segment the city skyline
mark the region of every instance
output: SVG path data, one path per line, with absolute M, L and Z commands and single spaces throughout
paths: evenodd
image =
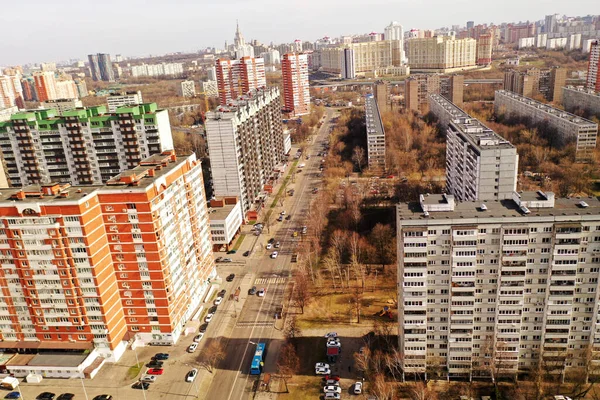
M 425 11 L 422 5 L 406 1 L 393 2 L 382 0 L 368 6 L 372 10 L 382 6 L 387 12 L 377 14 L 378 18 L 364 19 L 363 3 L 334 0 L 325 4 L 311 0 L 304 3 L 304 13 L 293 3 L 280 4 L 270 0 L 249 3 L 230 0 L 226 2 L 202 4 L 191 4 L 178 0 L 166 7 L 160 3 L 152 1 L 144 7 L 109 0 L 104 3 L 94 3 L 75 9 L 64 0 L 48 3 L 33 0 L 27 2 L 37 13 L 22 13 L 24 5 L 6 4 L 5 11 L 0 21 L 8 32 L 24 32 L 9 41 L 1 41 L 0 50 L 3 56 L 0 62 L 3 66 L 75 59 L 85 60 L 88 54 L 99 52 L 131 56 L 156 55 L 174 52 L 191 52 L 208 47 L 222 48 L 225 42 L 232 43 L 237 19 L 241 30 L 247 40 L 255 39 L 267 44 L 271 42 L 282 43 L 291 42 L 296 39 L 313 41 L 324 36 L 336 37 L 342 35 L 373 31 L 382 32 L 390 20 L 397 20 L 407 29 L 433 29 L 455 25 L 464 26 L 469 19 L 477 24 L 543 20 L 546 14 L 587 15 L 593 10 L 594 1 L 584 0 L 556 5 L 551 11 L 540 1 L 523 4 L 510 0 L 499 10 L 492 11 L 487 3 L 453 2 L 456 18 L 447 19 L 448 14 L 443 12 L 433 16 Z M 123 24 L 121 19 L 114 19 L 115 10 L 119 9 L 119 15 L 128 15 L 128 6 L 137 18 L 129 20 L 134 24 Z M 55 45 L 37 46 L 40 37 L 47 37 L 50 31 Z M 56 24 L 56 19 L 47 17 L 55 14 L 61 9 L 62 19 L 69 20 L 70 24 Z M 426 9 L 441 9 L 444 3 L 433 0 Z M 56 42 L 69 45 L 56 46 Z M 220 16 L 207 18 L 206 15 Z M 36 52 L 30 52 L 35 46 Z

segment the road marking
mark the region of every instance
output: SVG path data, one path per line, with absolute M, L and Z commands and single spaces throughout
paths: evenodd
M 269 283 L 270 284 L 275 284 L 284 283 L 286 280 L 286 278 L 279 277 L 277 278 L 259 278 L 255 280 L 254 284 L 257 285 Z
M 256 327 L 269 327 L 274 325 L 275 324 L 271 321 L 259 321 L 257 322 L 248 321 L 244 322 L 238 322 L 235 327 L 236 328 L 244 328 L 253 326 Z

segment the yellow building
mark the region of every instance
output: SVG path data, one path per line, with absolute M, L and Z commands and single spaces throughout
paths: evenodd
M 415 38 L 407 41 L 407 58 L 412 72 L 448 72 L 476 68 L 476 63 L 477 41 L 471 38 L 457 39 L 453 36 L 437 36 L 430 38 Z

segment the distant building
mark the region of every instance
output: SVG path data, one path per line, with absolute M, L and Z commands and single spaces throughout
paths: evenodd
M 371 41 L 355 43 L 351 43 L 333 47 L 323 48 L 320 51 L 322 71 L 341 75 L 342 71 L 342 59 L 345 49 L 349 49 L 353 50 L 354 68 L 356 75 L 363 75 L 371 73 L 378 69 L 394 66 L 400 67 L 402 64 L 403 50 L 399 48 L 400 41 L 396 40 L 383 40 L 379 41 Z
M 365 121 L 367 141 L 367 155 L 368 167 L 371 169 L 385 170 L 386 160 L 385 133 L 378 105 L 376 100 L 373 95 L 367 95 L 365 99 Z
M 208 213 L 210 226 L 211 241 L 213 245 L 213 251 L 218 251 L 223 247 L 228 250 L 239 232 L 243 221 L 242 216 L 241 204 L 237 197 L 226 197 L 210 200 Z
M 392 52 L 397 54 L 398 59 L 394 65 L 400 65 L 397 63 L 404 63 L 406 58 L 404 52 L 404 34 L 402 25 L 396 21 L 392 21 L 389 25 L 385 27 L 384 34 L 384 39 L 387 41 L 391 41 Z
M 549 15 L 545 17 L 544 32 L 547 33 L 551 33 L 556 32 L 557 24 L 556 15 Z
M 308 70 L 308 60 L 305 54 L 288 53 L 283 56 L 282 63 L 282 80 L 284 103 L 283 108 L 283 112 L 292 116 L 300 116 L 310 113 L 310 100 Z
M 476 68 L 477 45 L 477 41 L 471 38 L 457 39 L 453 36 L 436 36 L 432 38 L 418 38 L 407 40 L 407 58 L 412 72 L 447 72 Z
M 239 28 L 239 24 L 236 24 L 236 30 L 234 40 L 234 55 L 236 59 L 241 59 L 239 58 L 248 57 L 253 58 L 255 57 L 253 45 L 248 44 L 247 45 Z
M 599 92 L 600 90 L 600 41 L 596 40 L 590 44 L 590 52 L 588 65 L 587 84 L 586 83 L 587 88 Z
M 178 77 L 183 76 L 184 72 L 182 63 L 170 63 L 148 64 L 144 63 L 140 65 L 136 65 L 131 67 L 131 76 L 134 77 L 157 77 L 161 76 Z
M 344 79 L 354 79 L 356 76 L 355 70 L 354 55 L 354 51 L 347 48 L 343 50 L 341 61 L 342 61 L 341 72 L 341 77 Z
M 194 81 L 190 80 L 186 80 L 186 81 L 181 82 L 179 87 L 178 88 L 178 94 L 183 97 L 194 97 L 196 94 Z
M 87 85 L 84 79 L 77 79 L 79 80 L 75 80 L 75 83 L 79 99 L 80 98 L 87 97 L 88 95 Z
M 429 96 L 430 102 L 430 111 L 438 120 L 445 130 L 447 140 L 446 155 L 446 188 L 458 201 L 489 201 L 510 199 L 517 186 L 518 156 L 516 147 L 480 122 L 472 117 L 440 95 L 434 94 Z
M 114 114 L 107 113 L 104 106 L 74 109 L 64 112 L 60 115 L 53 109 L 25 111 L 12 115 L 10 122 L 0 124 L 0 149 L 5 162 L 7 175 L 12 186 L 25 186 L 33 184 L 45 184 L 53 182 L 69 182 L 76 185 L 101 184 L 122 171 L 137 166 L 142 159 L 174 148 L 167 110 L 158 110 L 156 103 L 150 103 L 136 106 L 118 108 Z
M 23 90 L 21 83 L 20 76 L 16 75 L 0 75 L 0 109 L 9 108 L 15 106 L 22 108 L 24 107 L 24 103 Z
M 201 86 L 201 93 L 207 95 L 205 96 L 214 97 L 218 97 L 218 86 L 217 81 L 213 81 L 209 80 L 210 81 L 206 81 L 200 82 Z
M 517 93 L 526 97 L 533 97 L 541 94 L 547 101 L 561 103 L 562 88 L 566 82 L 566 68 L 554 67 L 549 69 L 540 70 L 536 68 L 531 68 L 525 71 L 511 70 L 504 71 L 504 90 L 506 90 Z
M 494 108 L 496 115 L 503 115 L 508 118 L 515 117 L 527 122 L 529 126 L 533 126 L 538 127 L 543 124 L 547 124 L 548 128 L 556 130 L 557 134 L 555 146 L 562 146 L 570 142 L 575 142 L 576 150 L 576 161 L 587 161 L 591 158 L 596 147 L 598 130 L 598 124 L 588 120 L 520 95 L 516 93 L 503 90 L 499 90 L 495 92 Z
M 492 51 L 493 47 L 494 39 L 491 33 L 487 33 L 483 34 L 480 34 L 477 40 L 477 46 L 476 65 L 490 65 L 492 61 Z
M 588 114 L 600 118 L 600 92 L 596 92 L 592 90 L 581 87 L 566 86 L 568 87 L 563 87 L 563 96 L 562 103 L 566 111 L 570 112 L 583 111 Z
M 44 109 L 51 109 L 56 111 L 60 116 L 64 112 L 72 109 L 84 107 L 80 99 L 72 99 L 64 98 L 66 99 L 48 100 L 41 103 L 41 107 Z
M 581 49 L 582 43 L 582 36 L 579 32 L 579 34 L 572 34 L 568 36 L 566 49 L 569 51 L 580 49 Z
M 238 60 L 220 59 L 216 60 L 216 70 L 219 100 L 221 105 L 226 105 L 248 92 L 254 90 L 266 87 L 266 77 L 264 60 L 259 58 L 244 57 Z
M 121 92 L 114 93 L 110 93 L 107 98 L 108 112 L 113 114 L 118 108 L 126 106 L 132 106 L 139 105 L 143 103 L 141 91 L 137 91 Z
M 35 87 L 38 101 L 43 102 L 43 101 L 52 100 L 59 98 L 57 94 L 55 72 L 46 71 L 44 72 L 34 72 L 33 76 L 35 83 Z
M 536 38 L 534 37 L 527 37 L 523 38 L 520 38 L 518 41 L 518 48 L 521 49 L 526 48 L 530 48 L 535 47 Z
M 109 54 L 97 53 L 99 54 L 92 54 L 88 55 L 88 59 L 90 66 L 91 76 L 94 81 L 105 81 L 112 82 L 115 80 L 114 75 L 111 59 Z
M 561 38 L 550 38 L 547 40 L 546 49 L 551 50 L 556 50 L 565 49 L 567 46 L 567 39 L 568 38 L 565 37 Z
M 4 108 L 0 108 L 0 122 L 2 122 L 9 121 L 12 115 L 18 112 L 18 110 L 19 110 L 17 106 L 11 106 L 13 107 Z
M 212 66 L 206 68 L 207 76 L 207 80 L 210 81 L 217 81 L 216 68 L 213 64 Z
M 538 48 L 546 48 L 547 44 L 548 34 L 546 33 L 542 34 L 537 34 L 535 37 L 535 46 Z
M 391 110 L 391 104 L 392 106 L 391 97 L 391 86 L 389 81 L 377 81 L 373 86 L 373 94 L 378 106 L 380 113 L 386 112 Z
M 405 108 L 416 111 L 421 111 L 423 106 L 429 103 L 429 94 L 440 94 L 454 104 L 460 106 L 463 104 L 464 86 L 464 76 L 460 75 L 419 74 L 416 74 L 405 80 Z
M 251 211 L 255 214 L 263 206 L 258 202 L 265 185 L 273 182 L 271 179 L 276 167 L 284 163 L 284 143 L 280 93 L 278 88 L 270 87 L 253 91 L 243 98 L 233 101 L 231 106 L 224 105 L 211 112 L 206 112 L 206 137 L 211 160 L 211 172 L 215 197 L 237 197 L 240 201 L 243 218 Z

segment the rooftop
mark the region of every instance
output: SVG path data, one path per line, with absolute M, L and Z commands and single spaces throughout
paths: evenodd
M 597 97 L 600 102 L 600 92 L 595 92 L 594 90 L 581 86 L 567 86 L 562 89 L 567 90 L 575 91 L 587 94 L 588 95 Z
M 449 220 L 458 219 L 473 220 L 493 218 L 507 220 L 514 219 L 519 222 L 524 222 L 524 218 L 530 221 L 538 217 L 553 217 L 557 220 L 588 219 L 600 220 L 600 200 L 593 196 L 582 198 L 578 197 L 553 199 L 553 193 L 527 192 L 518 193 L 520 204 L 513 199 L 489 201 L 473 201 L 455 202 L 454 206 L 451 211 L 442 195 L 423 195 L 423 205 L 441 205 L 440 211 L 428 207 L 427 216 L 425 213 L 420 202 L 398 203 L 397 208 L 398 217 L 408 225 L 413 221 L 423 223 L 428 220 L 432 224 L 439 224 Z M 522 207 L 527 203 L 526 212 Z M 553 207 L 547 205 L 553 203 Z
M 365 101 L 365 113 L 366 123 L 367 135 L 384 136 L 385 134 L 384 129 L 382 123 L 380 112 L 378 107 L 377 102 L 373 95 L 367 95 Z
M 212 220 L 225 220 L 231 213 L 236 206 L 238 204 L 225 204 L 224 206 L 220 207 L 213 207 L 209 208 L 209 219 Z
M 578 116 L 537 101 L 527 97 L 522 96 L 516 93 L 504 90 L 497 90 L 496 93 L 513 99 L 528 106 L 536 108 L 548 114 L 553 115 L 562 119 L 567 120 L 582 127 L 597 126 L 594 122 Z

